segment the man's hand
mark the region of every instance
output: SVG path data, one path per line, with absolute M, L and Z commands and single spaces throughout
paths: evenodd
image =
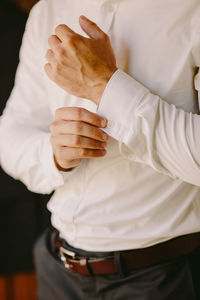
M 82 159 L 87 158 L 92 158 L 103 157 L 106 153 L 105 147 L 108 139 L 108 135 L 101 130 L 100 127 L 106 127 L 107 121 L 103 118 L 87 110 L 82 108 L 72 107 L 66 107 L 57 109 L 55 116 L 55 120 L 50 127 L 51 135 L 50 139 L 53 149 L 55 161 L 58 169 L 63 170 L 76 167 L 81 163 Z
M 115 57 L 111 45 L 109 37 L 94 23 L 82 16 L 81 16 L 79 20 L 81 28 L 90 38 L 86 38 L 76 33 L 65 25 L 58 25 L 55 30 L 56 35 L 49 36 L 49 44 L 51 48 L 47 52 L 46 57 L 48 62 L 45 66 L 45 70 L 49 78 L 66 91 L 78 97 L 85 98 L 91 100 L 97 104 L 99 104 L 101 97 L 106 86 L 113 73 L 117 70 Z

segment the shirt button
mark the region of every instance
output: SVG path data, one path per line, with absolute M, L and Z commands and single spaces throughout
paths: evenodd
M 107 124 L 107 128 L 111 129 L 112 128 L 114 127 L 114 121 L 110 120 L 109 120 Z

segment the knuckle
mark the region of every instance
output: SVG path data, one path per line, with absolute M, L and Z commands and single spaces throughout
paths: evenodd
M 59 47 L 57 49 L 57 57 L 60 62 L 63 63 L 63 62 L 65 58 L 65 50 L 63 48 Z
M 56 73 L 60 73 L 61 69 L 61 67 L 60 63 L 56 62 L 54 64 L 54 70 Z
M 64 24 L 60 24 L 56 26 L 55 31 L 56 32 L 60 31 L 61 30 L 65 29 L 65 25 Z
M 50 63 L 46 63 L 44 67 L 45 71 L 49 77 L 51 75 L 51 71 L 52 72 Z
M 56 121 L 55 123 L 54 121 L 50 126 L 50 132 L 53 133 L 54 132 L 57 125 Z
M 77 120 L 80 120 L 82 116 L 82 109 L 77 107 L 77 108 L 74 109 L 74 113 Z
M 99 141 L 95 141 L 94 139 L 93 144 L 93 146 L 94 148 L 98 148 L 102 146 L 101 142 Z
M 92 115 L 91 118 L 91 120 L 92 124 L 97 125 L 95 124 L 99 125 L 99 121 L 97 117 Z
M 80 146 L 80 136 L 75 135 L 74 138 L 74 145 L 78 146 L 79 144 Z
M 98 128 L 92 127 L 90 129 L 91 134 L 95 139 L 96 137 L 98 141 L 99 136 L 99 132 Z
M 75 35 L 71 34 L 70 35 L 66 35 L 65 39 L 65 43 L 66 43 L 68 47 L 73 48 L 75 47 L 75 43 L 77 39 L 77 37 Z
M 79 156 L 82 157 L 86 156 L 87 152 L 87 150 L 83 148 L 81 149 L 79 149 Z
M 75 129 L 77 133 L 81 132 L 82 128 L 82 124 L 80 122 L 76 122 L 75 125 Z
M 51 35 L 48 39 L 48 43 L 51 43 L 53 38 L 53 35 Z
M 49 48 L 46 53 L 46 57 L 45 55 L 46 59 L 48 59 L 51 53 L 51 50 Z

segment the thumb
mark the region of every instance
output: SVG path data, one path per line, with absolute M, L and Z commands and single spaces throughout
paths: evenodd
M 104 38 L 106 34 L 93 22 L 85 17 L 86 16 L 80 16 L 79 18 L 79 22 L 82 29 L 90 38 L 95 39 L 100 39 Z

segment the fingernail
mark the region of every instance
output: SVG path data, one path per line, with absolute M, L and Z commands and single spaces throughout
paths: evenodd
M 107 120 L 102 120 L 101 122 L 101 126 L 104 127 L 106 127 L 107 123 Z

